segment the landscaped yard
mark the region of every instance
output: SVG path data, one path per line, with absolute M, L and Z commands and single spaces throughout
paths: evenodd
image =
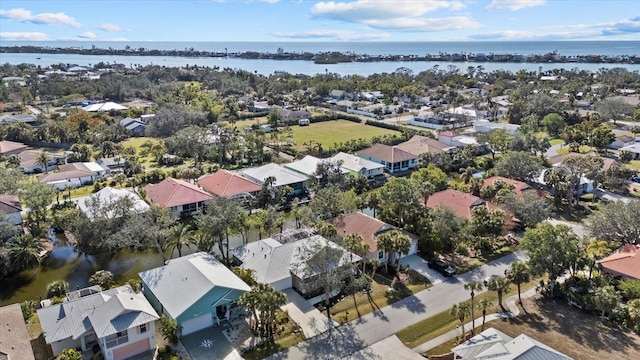
M 43 360 L 50 359 L 53 355 L 45 341 L 40 322 L 38 317 L 35 313 L 26 321 L 26 325 L 30 340 L 31 340 L 31 346 L 36 360 Z
M 412 295 L 431 286 L 430 281 L 415 271 L 411 270 L 406 274 L 401 274 L 402 282 L 396 279 L 391 280 L 386 276 L 379 274 L 375 274 L 371 286 L 371 290 L 369 293 L 363 292 L 358 292 L 355 296 L 351 295 L 347 295 L 332 306 L 330 311 L 333 319 L 340 323 L 345 323 L 366 314 Z M 326 312 L 321 302 L 318 307 L 321 312 Z
M 607 321 L 603 321 L 599 316 L 588 314 L 559 300 L 549 299 L 539 297 L 523 300 L 529 314 L 522 314 L 517 318 L 506 320 L 497 320 L 487 323 L 487 327 L 493 327 L 513 337 L 523 333 L 577 360 L 600 359 L 632 360 L 638 358 L 640 351 L 640 337 L 627 329 L 621 328 Z
M 284 330 L 275 341 L 274 343 L 267 343 L 252 350 L 242 354 L 243 359 L 254 360 L 264 359 L 287 348 L 295 345 L 305 340 L 303 332 L 299 330 L 298 325 L 293 320 L 289 319 Z

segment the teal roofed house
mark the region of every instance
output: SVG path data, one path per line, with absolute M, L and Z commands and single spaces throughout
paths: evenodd
M 218 324 L 240 314 L 235 303 L 243 293 L 250 291 L 250 287 L 225 266 L 208 253 L 199 252 L 190 255 L 170 260 L 163 266 L 139 273 L 143 283 L 143 293 L 159 314 L 166 315 L 175 320 L 181 329 L 181 335 L 184 336 L 197 331 Z

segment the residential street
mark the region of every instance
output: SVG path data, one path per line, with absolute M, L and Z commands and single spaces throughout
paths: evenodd
M 526 255 L 520 251 L 491 262 L 473 271 L 451 278 L 417 294 L 385 307 L 375 312 L 324 333 L 270 357 L 270 359 L 332 359 L 345 357 L 394 334 L 400 330 L 417 322 L 449 309 L 453 304 L 469 299 L 469 292 L 463 288 L 464 284 L 472 280 L 481 281 L 489 275 L 502 275 L 511 262 L 518 260 L 526 260 Z

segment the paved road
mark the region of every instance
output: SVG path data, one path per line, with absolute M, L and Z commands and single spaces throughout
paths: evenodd
M 333 329 L 270 357 L 270 359 L 332 359 L 346 357 L 394 334 L 405 327 L 449 309 L 455 303 L 469 299 L 469 293 L 462 285 L 472 280 L 481 281 L 489 275 L 502 275 L 511 262 L 518 260 L 526 260 L 526 255 L 522 252 L 516 252 L 487 264 L 470 272 L 449 279 L 417 294 L 375 311 L 351 322 Z

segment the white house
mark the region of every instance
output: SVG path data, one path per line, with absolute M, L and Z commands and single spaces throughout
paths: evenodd
M 617 150 L 626 146 L 632 145 L 636 142 L 634 136 L 624 135 L 618 137 L 610 144 L 609 148 L 616 150 Z
M 54 356 L 58 355 L 64 350 L 70 348 L 78 348 L 88 356 L 92 356 L 97 350 L 101 351 L 105 360 L 121 360 L 156 348 L 155 323 L 159 316 L 146 299 L 143 294 L 134 292 L 130 286 L 126 285 L 117 288 L 101 291 L 91 288 L 69 293 L 63 303 L 44 307 L 37 310 L 46 344 L 51 346 Z
M 283 166 L 290 170 L 292 170 L 313 180 L 318 179 L 316 172 L 319 164 L 324 163 L 332 163 L 330 162 L 338 163 L 332 159 L 322 159 L 309 155 L 308 155 L 303 158 L 299 160 L 294 161 L 290 163 L 283 164 Z M 343 175 L 349 172 L 349 171 L 340 167 L 340 173 Z
M 488 133 L 494 130 L 502 129 L 506 131 L 510 135 L 514 135 L 518 133 L 520 125 L 504 123 L 499 123 L 491 122 L 484 120 L 474 121 L 474 131 L 482 133 Z
M 375 162 L 353 155 L 341 152 L 330 158 L 334 161 L 342 161 L 342 168 L 354 173 L 360 174 L 365 176 L 368 178 L 372 178 L 376 176 L 382 176 L 384 173 L 384 165 Z
M 270 163 L 259 167 L 248 168 L 241 171 L 241 175 L 247 179 L 263 186 L 265 185 L 267 179 L 271 178 L 275 179 L 273 186 L 276 187 L 282 187 L 289 186 L 292 190 L 290 194 L 294 195 L 304 192 L 306 188 L 305 184 L 309 178 L 285 167 L 277 164 Z
M 19 168 L 25 173 L 29 174 L 36 173 L 42 173 L 53 170 L 60 164 L 65 164 L 66 158 L 64 154 L 47 153 L 48 159 L 46 170 L 44 165 L 40 163 L 39 158 L 42 152 L 31 150 L 23 150 L 18 155 L 20 158 L 20 164 Z
M 633 160 L 640 160 L 640 143 L 635 143 L 630 145 L 629 145 L 619 148 L 620 151 L 626 151 L 630 153 Z
M 151 207 L 135 193 L 129 190 L 123 189 L 119 189 L 108 187 L 106 187 L 89 197 L 76 201 L 80 211 L 90 219 L 93 219 L 99 216 L 104 216 L 108 218 L 115 218 L 124 215 L 118 211 L 122 211 L 140 213 L 147 212 Z M 129 198 L 132 206 L 128 209 L 113 209 L 108 206 L 113 204 L 117 201 L 124 198 Z M 99 202 L 100 208 L 104 208 L 108 209 L 106 213 L 102 214 L 95 214 L 93 208 L 89 205 L 94 201 Z
M 95 162 L 86 162 L 82 163 L 73 163 L 61 165 L 58 167 L 58 171 L 43 175 L 38 178 L 38 182 L 50 184 L 59 190 L 63 190 L 67 188 L 76 188 L 84 185 L 91 184 L 97 180 L 102 178 L 107 174 L 107 170 Z

